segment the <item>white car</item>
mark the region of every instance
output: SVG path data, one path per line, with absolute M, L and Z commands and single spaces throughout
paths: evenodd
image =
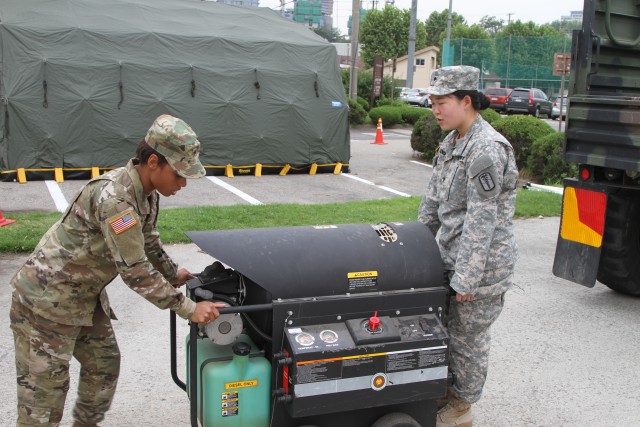
M 554 101 L 551 114 L 550 113 L 550 117 L 553 121 L 554 120 L 558 119 L 560 116 L 560 110 L 561 98 L 562 98 L 562 115 L 563 119 L 566 118 L 567 111 L 568 97 L 564 96 L 565 97 L 560 97 L 556 98 Z
M 401 97 L 400 99 L 407 102 L 412 105 L 417 105 L 423 107 L 430 107 L 431 103 L 430 96 L 427 94 L 425 89 L 417 88 L 414 89 L 410 89 L 405 98 Z

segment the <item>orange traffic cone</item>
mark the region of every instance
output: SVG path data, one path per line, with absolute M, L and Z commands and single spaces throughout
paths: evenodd
M 380 117 L 377 124 L 377 127 L 375 139 L 371 144 L 382 145 L 386 144 L 384 141 L 383 135 L 382 120 Z
M 0 209 L 0 227 L 3 227 L 11 224 L 16 222 L 16 220 L 11 220 L 4 217 L 2 212 Z

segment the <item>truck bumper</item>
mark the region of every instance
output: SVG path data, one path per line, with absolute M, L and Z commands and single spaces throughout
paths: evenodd
M 553 275 L 589 287 L 594 287 L 596 280 L 604 233 L 607 203 L 607 186 L 591 182 L 565 178 L 561 221 L 553 268 Z

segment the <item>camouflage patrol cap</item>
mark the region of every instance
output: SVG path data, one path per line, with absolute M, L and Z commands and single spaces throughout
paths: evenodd
M 448 95 L 460 90 L 465 90 L 469 91 L 478 90 L 480 69 L 470 66 L 451 66 L 449 67 L 443 67 L 434 71 L 432 74 L 430 85 L 426 90 L 430 95 L 441 96 Z
M 164 114 L 155 119 L 146 136 L 145 141 L 148 145 L 166 158 L 170 166 L 181 176 L 187 178 L 200 178 L 206 175 L 206 172 L 199 160 L 200 144 L 195 133 L 187 123 L 180 119 L 166 114 Z

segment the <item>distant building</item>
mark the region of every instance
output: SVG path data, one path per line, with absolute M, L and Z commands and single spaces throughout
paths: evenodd
M 244 7 L 259 7 L 259 0 L 217 0 L 217 2 L 225 3 L 226 4 Z
M 352 16 L 350 15 L 348 19 L 348 25 L 347 23 L 348 31 L 348 35 L 350 36 L 352 33 Z M 360 17 L 359 15 L 360 22 L 364 19 L 366 14 L 368 10 L 363 8 L 361 8 L 360 11 Z
M 561 21 L 580 22 L 582 21 L 583 17 L 583 11 L 571 11 L 570 14 L 571 15 L 561 16 Z
M 333 20 L 332 16 L 334 3 L 333 0 L 296 0 L 293 11 L 293 20 L 312 28 L 320 28 L 331 29 L 333 26 Z
M 413 88 L 426 88 L 429 84 L 432 72 L 437 68 L 437 59 L 439 52 L 439 48 L 435 46 L 430 46 L 415 52 L 414 61 L 414 65 Z M 408 60 L 408 56 L 404 56 L 396 59 L 395 86 L 406 86 Z M 392 76 L 393 61 L 385 62 L 383 72 L 385 76 Z
M 336 49 L 340 66 L 342 68 L 350 68 L 351 60 L 351 43 L 331 43 Z M 362 46 L 363 45 L 359 44 L 358 49 L 358 61 L 356 65 L 360 70 L 364 65 L 361 58 Z

